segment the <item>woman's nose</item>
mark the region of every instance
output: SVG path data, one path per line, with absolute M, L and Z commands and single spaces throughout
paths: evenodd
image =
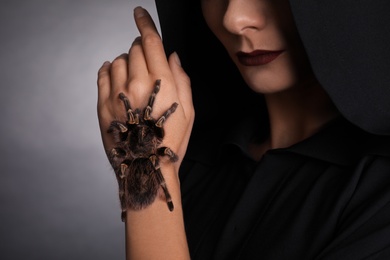
M 266 5 L 262 3 L 265 0 L 229 0 L 227 4 L 226 10 L 224 15 L 223 22 L 224 27 L 231 33 L 240 35 L 244 33 L 248 30 L 259 30 L 263 29 L 266 25 Z

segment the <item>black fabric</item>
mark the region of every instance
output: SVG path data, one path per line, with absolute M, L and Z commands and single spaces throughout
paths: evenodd
M 200 160 L 187 157 L 183 163 L 180 174 L 186 230 L 192 259 L 257 259 L 272 260 L 287 259 L 291 260 L 318 259 L 388 259 L 390 247 L 390 157 L 387 150 L 373 149 L 372 140 L 378 138 L 363 131 L 341 118 L 330 123 L 315 135 L 291 147 L 267 151 L 261 161 L 256 162 L 249 158 L 245 150 L 245 139 L 225 144 L 219 151 L 219 160 Z M 390 145 L 390 139 L 382 136 L 381 140 L 382 148 Z
M 227 260 L 231 259 L 294 260 L 317 259 L 326 260 L 390 259 L 390 136 L 390 126 L 389 45 L 390 1 L 351 1 L 290 0 L 294 17 L 315 74 L 343 115 L 327 125 L 317 134 L 288 148 L 269 150 L 259 162 L 253 161 L 247 154 L 246 145 L 253 132 L 267 134 L 267 113 L 262 95 L 255 95 L 246 85 L 222 46 L 208 29 L 202 18 L 198 0 L 156 0 L 164 45 L 167 55 L 177 50 L 183 67 L 191 79 L 196 115 L 194 130 L 190 140 L 190 144 L 180 170 L 180 175 L 186 230 L 192 260 Z M 238 123 L 242 115 L 248 115 L 252 120 Z M 228 136 L 232 129 L 236 136 Z M 255 121 L 261 128 L 256 129 Z
M 390 134 L 390 26 L 390 0 L 366 0 L 362 1 L 350 0 L 329 0 L 325 1 L 315 0 L 290 0 L 292 10 L 296 23 L 314 72 L 317 78 L 328 93 L 344 116 L 352 122 L 366 130 L 376 134 Z

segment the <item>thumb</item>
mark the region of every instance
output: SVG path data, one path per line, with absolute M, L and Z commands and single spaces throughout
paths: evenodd
M 169 65 L 175 82 L 176 88 L 177 93 L 181 103 L 184 105 L 186 104 L 188 105 L 188 109 L 192 109 L 193 104 L 192 103 L 192 99 L 191 84 L 190 79 L 189 77 L 181 66 L 180 58 L 176 52 L 173 52 L 169 57 Z

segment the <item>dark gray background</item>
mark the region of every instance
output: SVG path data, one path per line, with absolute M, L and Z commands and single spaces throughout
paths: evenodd
M 1 88 L 0 101 L 0 145 L 1 153 L 0 172 L 0 259 L 68 259 L 124 259 L 124 225 L 120 220 L 120 212 L 116 180 L 105 156 L 100 137 L 96 112 L 97 89 L 96 85 L 97 71 L 105 60 L 111 60 L 128 49 L 133 39 L 138 35 L 133 20 L 133 8 L 138 5 L 145 7 L 157 18 L 154 0 L 72 0 L 6 0 L 0 2 L 0 84 Z

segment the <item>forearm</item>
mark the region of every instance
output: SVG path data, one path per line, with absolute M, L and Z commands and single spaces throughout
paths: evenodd
M 139 260 L 146 259 L 168 259 L 173 260 L 177 259 L 181 260 L 190 259 L 186 238 L 181 204 L 180 185 L 179 181 L 174 172 L 173 166 L 162 169 L 168 187 L 171 194 L 174 207 L 174 211 L 169 211 L 165 199 L 160 196 L 148 207 L 139 211 L 128 210 L 126 220 L 126 260 L 135 259 Z

